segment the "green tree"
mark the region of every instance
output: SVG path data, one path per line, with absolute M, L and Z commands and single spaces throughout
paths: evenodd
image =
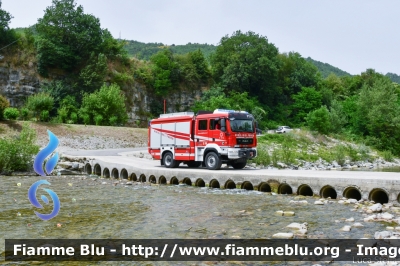
M 208 65 L 203 53 L 199 48 L 198 50 L 191 52 L 188 53 L 190 59 L 192 63 L 193 64 L 197 74 L 202 82 L 206 82 L 210 79 L 211 75 L 211 73 L 208 67 Z
M 177 84 L 179 76 L 178 75 L 178 66 L 174 59 L 172 51 L 168 49 L 163 49 L 156 54 L 152 56 L 150 60 L 153 64 L 153 76 L 154 74 L 153 86 L 157 95 L 160 96 L 166 96 L 173 88 Z
M 36 30 L 38 35 L 35 42 L 38 55 L 38 65 L 39 71 L 42 75 L 46 75 L 48 68 L 58 68 L 69 72 L 83 66 L 90 57 L 92 53 L 96 54 L 103 53 L 106 57 L 110 54 L 114 56 L 119 53 L 126 54 L 122 49 L 123 45 L 119 45 L 117 41 L 113 39 L 110 33 L 106 30 L 101 29 L 99 19 L 90 14 L 85 14 L 82 6 L 76 6 L 75 0 L 53 0 L 52 5 L 46 8 L 44 16 L 37 21 Z
M 6 11 L 1 8 L 2 4 L 2 1 L 0 1 L 0 45 L 7 45 L 11 43 L 16 40 L 16 35 L 15 31 L 9 28 L 9 24 L 11 20 L 13 17 L 10 13 Z
M 328 110 L 325 106 L 320 107 L 320 108 L 310 112 L 306 117 L 307 125 L 311 128 L 309 129 L 317 131 L 322 134 L 327 134 L 330 132 L 331 128 L 330 115 Z
M 79 116 L 81 117 L 85 124 L 108 125 L 122 125 L 126 123 L 128 118 L 125 103 L 126 99 L 122 92 L 117 84 L 113 84 L 109 86 L 103 85 L 99 90 L 94 92 L 90 94 L 86 93 L 84 95 L 81 107 L 79 111 Z
M 243 33 L 240 31 L 235 31 L 231 37 L 226 36 L 221 39 L 220 43 L 215 52 L 211 57 L 214 79 L 226 89 L 241 92 L 248 92 L 250 96 L 258 96 L 261 102 L 273 107 L 275 98 L 279 93 L 276 89 L 279 65 L 278 57 L 278 49 L 272 44 L 268 42 L 267 38 L 251 32 Z
M 348 122 L 347 118 L 344 112 L 342 104 L 338 101 L 337 100 L 333 100 L 331 105 L 330 108 L 330 116 L 331 128 L 333 132 L 337 133 L 342 131 L 342 130 Z
M 396 154 L 400 154 L 400 106 L 398 103 L 398 97 L 396 88 L 389 78 L 378 78 L 371 82 L 366 82 L 361 90 L 357 104 L 357 117 L 358 125 L 357 129 L 363 134 L 376 139 L 374 144 L 377 148 L 390 150 Z
M 322 101 L 322 97 L 320 93 L 313 88 L 303 87 L 300 92 L 292 96 L 294 102 L 292 106 L 294 122 L 299 123 L 303 122 L 308 113 L 320 107 L 321 107 Z
M 47 93 L 43 92 L 40 93 L 36 94 L 35 94 L 28 97 L 26 104 L 26 108 L 27 108 L 33 112 L 38 122 L 39 121 L 45 119 L 49 117 L 49 114 L 53 108 L 54 104 L 54 98 Z

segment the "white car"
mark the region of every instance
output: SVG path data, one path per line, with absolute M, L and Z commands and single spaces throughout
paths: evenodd
M 292 131 L 292 129 L 288 126 L 280 126 L 276 131 L 276 133 L 287 133 Z

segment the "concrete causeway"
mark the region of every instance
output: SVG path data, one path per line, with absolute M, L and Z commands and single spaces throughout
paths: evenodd
M 160 165 L 161 162 L 146 158 L 147 150 L 143 148 L 129 150 L 122 150 L 110 154 L 114 156 L 103 156 L 107 153 L 103 151 L 91 151 L 67 152 L 68 156 L 86 157 L 85 172 L 89 174 L 94 174 L 108 178 L 115 178 L 128 179 L 133 181 L 148 182 L 159 184 L 184 184 L 202 187 L 221 188 L 228 189 L 237 188 L 267 192 L 275 191 L 280 194 L 295 194 L 307 196 L 313 196 L 317 195 L 326 198 L 330 197 L 334 199 L 343 197 L 348 198 L 371 200 L 381 203 L 394 202 L 400 202 L 400 173 L 390 172 L 362 171 L 344 171 L 290 170 L 246 169 L 238 170 L 231 168 L 224 168 L 214 171 L 203 168 L 189 168 L 182 164 L 177 168 L 170 169 Z M 138 153 L 142 153 L 143 158 L 139 158 Z

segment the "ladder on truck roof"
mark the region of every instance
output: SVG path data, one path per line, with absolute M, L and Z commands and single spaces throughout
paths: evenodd
M 170 113 L 164 114 L 160 114 L 160 118 L 165 118 L 177 116 L 193 116 L 194 114 L 194 112 L 179 112 L 175 113 Z

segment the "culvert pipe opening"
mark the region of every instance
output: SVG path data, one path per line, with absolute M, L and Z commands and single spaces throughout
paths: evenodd
M 195 186 L 196 185 L 198 187 L 205 187 L 205 183 L 204 180 L 200 179 L 196 180 Z
M 85 169 L 86 174 L 90 174 L 88 175 L 92 174 L 92 167 L 90 163 L 86 163 L 85 168 Z
M 179 181 L 176 177 L 172 177 L 170 181 L 170 185 L 179 185 Z
M 236 188 L 236 184 L 231 180 L 228 180 L 225 184 L 225 189 L 234 189 Z
M 293 191 L 291 187 L 287 184 L 281 184 L 280 186 L 279 184 L 278 190 L 278 194 L 293 194 Z
M 384 190 L 380 189 L 373 189 L 370 193 L 369 198 L 370 202 L 371 200 L 377 203 L 382 203 L 380 204 L 388 203 L 389 201 L 389 197 L 387 193 Z
M 142 182 L 146 182 L 146 176 L 143 174 L 141 174 L 139 178 L 139 181 Z
M 191 182 L 190 178 L 187 177 L 183 179 L 182 183 L 188 185 L 188 186 L 192 186 L 192 182 Z
M 110 172 L 108 168 L 104 168 L 103 175 L 104 178 L 110 178 Z
M 119 173 L 118 169 L 114 168 L 111 173 L 112 177 L 116 179 L 120 178 L 119 177 Z
M 363 197 L 362 196 L 360 192 L 357 188 L 353 187 L 350 187 L 344 190 L 346 191 L 343 192 L 343 196 L 346 198 L 350 199 L 350 198 L 354 199 L 359 200 Z
M 271 192 L 271 186 L 267 183 L 263 183 L 265 182 L 261 183 L 258 187 L 258 191 L 263 192 Z
M 214 188 L 220 188 L 220 184 L 219 183 L 217 180 L 211 180 L 209 186 L 209 187 Z
M 101 166 L 98 164 L 97 163 L 94 167 L 94 174 L 100 176 L 101 176 Z
M 254 190 L 254 188 L 252 184 L 253 183 L 251 183 L 247 181 L 245 181 L 242 185 L 242 189 L 249 190 Z
M 120 178 L 123 179 L 128 179 L 128 173 L 126 169 L 122 169 L 120 173 Z
M 137 182 L 137 175 L 135 173 L 131 173 L 130 178 L 128 178 L 132 181 Z
M 337 197 L 337 193 L 335 189 L 333 187 L 329 186 L 326 186 L 321 189 L 320 195 L 322 198 L 326 198 L 330 197 L 332 199 L 336 199 Z
M 301 185 L 298 189 L 298 193 L 297 193 L 298 195 L 307 196 L 313 196 L 313 192 L 310 186 L 306 185 Z
M 154 175 L 150 175 L 149 180 L 150 183 L 156 184 L 157 183 L 156 178 Z
M 159 184 L 167 184 L 167 178 L 166 180 L 165 175 L 164 177 L 163 175 L 159 177 Z

